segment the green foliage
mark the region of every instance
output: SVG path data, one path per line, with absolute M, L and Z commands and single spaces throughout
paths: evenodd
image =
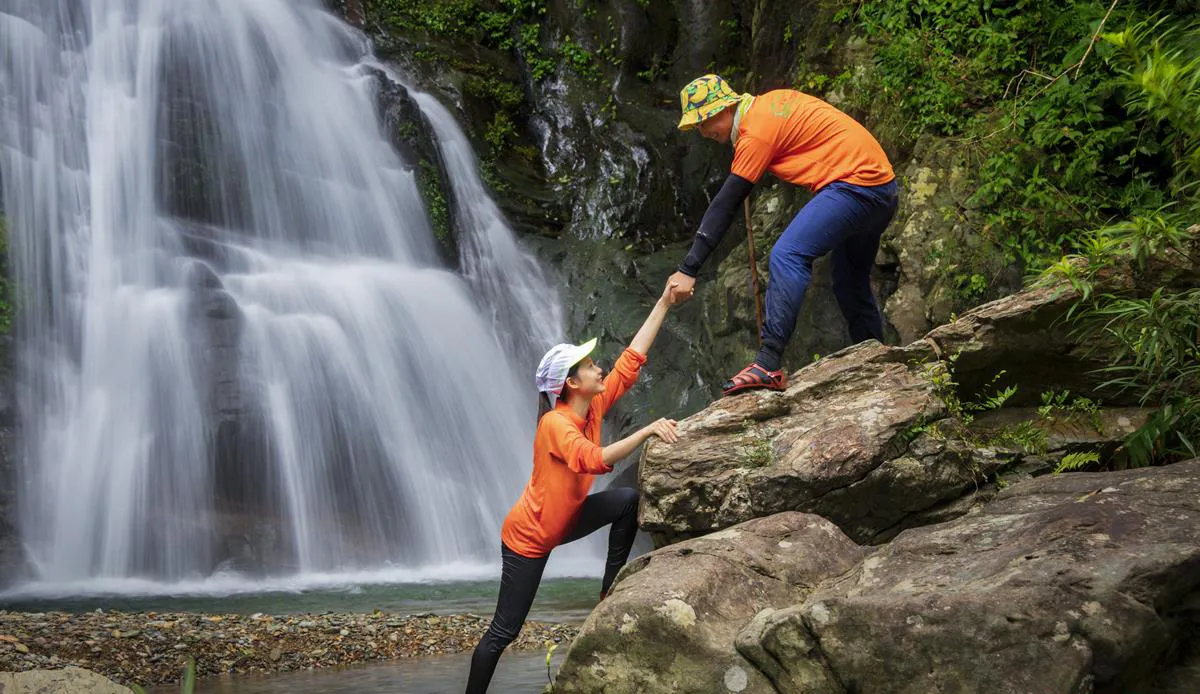
M 472 23 L 479 11 L 477 0 L 364 0 L 363 5 L 368 18 L 386 30 L 398 31 L 409 30 L 420 30 L 443 36 L 465 36 L 471 31 Z
M 562 41 L 561 51 L 568 67 L 585 79 L 599 81 L 601 75 L 598 67 L 591 52 L 573 40 L 568 34 Z
M 1048 438 L 1045 430 L 1038 427 L 1031 421 L 1023 421 L 1016 424 L 1002 427 L 992 438 L 988 443 L 996 446 L 1010 448 L 1019 448 L 1027 453 L 1038 454 L 1044 454 L 1048 447 Z
M 451 243 L 450 218 L 449 206 L 442 189 L 440 177 L 435 166 L 427 160 L 422 159 L 416 172 L 418 188 L 425 203 L 435 237 L 439 242 L 448 247 Z
M 494 115 L 492 120 L 488 125 L 485 131 L 484 138 L 494 149 L 501 149 L 509 142 L 510 138 L 514 138 L 516 135 L 515 127 L 511 117 L 506 111 L 497 111 Z
M 1025 67 L 1030 56 L 1022 48 L 1042 47 L 1044 64 L 1062 57 L 1061 46 L 1075 43 L 1089 16 L 1081 11 L 1099 5 L 1068 0 L 1019 0 L 1007 3 L 979 2 L 971 0 L 886 0 L 862 4 L 857 16 L 861 27 L 877 43 L 876 66 L 883 96 L 890 98 L 908 115 L 916 131 L 947 135 L 960 133 L 976 112 L 1003 96 L 1009 77 Z
M 949 136 L 967 157 L 980 183 L 967 206 L 986 237 L 1013 263 L 1044 274 L 1045 282 L 1065 282 L 1081 296 L 1069 313 L 1081 340 L 1109 358 L 1108 385 L 1156 409 L 1157 414 L 1123 444 L 1117 465 L 1144 465 L 1196 454 L 1194 444 L 1200 436 L 1200 353 L 1200 291 L 1161 290 L 1148 297 L 1099 289 L 1098 276 L 1112 268 L 1144 274 L 1139 286 L 1154 286 L 1154 266 L 1173 259 L 1184 265 L 1197 262 L 1190 227 L 1200 221 L 1200 28 L 1193 18 L 1194 3 L 1165 0 L 1011 0 L 1007 2 L 964 0 L 881 0 L 873 3 L 845 3 L 835 19 L 854 22 L 875 48 L 874 64 L 850 86 L 851 103 L 893 129 L 901 147 L 925 135 Z M 965 300 L 984 295 L 988 278 L 957 271 L 950 276 L 958 296 Z M 1042 410 L 1052 414 L 1070 402 L 1044 401 Z
M 182 694 L 193 694 L 196 684 L 196 662 L 194 657 L 189 656 L 184 671 L 184 678 L 182 688 Z
M 1098 453 L 1090 451 L 1088 452 L 1076 452 L 1066 454 L 1060 461 L 1053 472 L 1055 474 L 1071 471 L 1078 471 L 1090 465 L 1097 465 L 1100 461 L 1100 457 Z
M 547 651 L 545 661 L 546 666 L 547 678 L 550 684 L 553 684 L 553 679 L 551 675 L 551 662 L 554 651 L 558 648 L 558 644 L 547 642 Z
M 773 452 L 768 434 L 759 433 L 749 435 L 753 437 L 738 450 L 737 461 L 741 467 L 756 468 L 769 466 L 773 459 Z
M 1175 30 L 1178 41 L 1150 39 L 1180 25 L 1181 20 L 1146 21 L 1154 12 L 1174 7 L 1172 3 L 1147 0 L 1117 4 L 1104 0 L 1017 0 L 1002 3 L 967 0 L 882 0 L 843 10 L 876 45 L 875 62 L 865 82 L 856 86 L 875 114 L 899 113 L 899 139 L 910 143 L 926 133 L 954 137 L 973 162 L 980 184 L 970 204 L 978 208 L 985 234 L 1013 261 L 1033 270 L 1043 268 L 1065 253 L 1078 252 L 1083 230 L 1173 202 L 1163 183 L 1183 162 L 1200 156 L 1195 149 L 1180 145 L 1179 134 L 1196 126 L 1197 115 L 1185 106 L 1184 94 L 1195 90 L 1194 45 Z M 1136 55 L 1139 45 L 1149 45 L 1144 55 Z
M 1156 408 L 1154 415 L 1123 443 L 1120 465 L 1141 466 L 1197 455 L 1196 443 L 1200 434 L 1200 288 L 1173 289 L 1160 286 L 1147 297 L 1118 289 L 1101 290 L 1099 278 L 1112 271 L 1129 274 L 1143 285 L 1159 284 L 1153 267 L 1195 267 L 1197 238 L 1191 225 L 1200 220 L 1200 196 L 1196 184 L 1200 170 L 1200 25 L 1178 25 L 1162 19 L 1132 24 L 1119 32 L 1104 34 L 1102 39 L 1117 49 L 1125 104 L 1131 117 L 1160 129 L 1163 160 L 1171 166 L 1155 180 L 1157 197 L 1167 203 L 1147 208 L 1084 235 L 1078 252 L 1049 267 L 1041 278 L 1043 283 L 1067 282 L 1080 296 L 1070 315 L 1080 340 L 1108 358 L 1106 385 L 1119 393 L 1134 394 L 1143 405 Z
M 568 68 L 588 80 L 598 82 L 601 78 L 601 65 L 619 66 L 621 62 L 618 50 L 620 34 L 613 15 L 607 16 L 605 27 L 589 42 L 595 49 L 588 49 L 583 41 L 568 35 L 564 38 L 557 56 L 543 49 L 543 32 L 548 3 L 542 0 L 363 0 L 370 23 L 386 31 L 401 32 L 423 32 L 444 38 L 467 42 L 476 42 L 488 47 L 518 54 L 528 67 L 533 79 L 540 80 L 553 73 L 559 56 Z M 599 12 L 592 3 L 577 3 L 583 18 L 595 20 Z
M 503 51 L 517 51 L 527 63 L 534 78 L 540 80 L 554 70 L 554 59 L 543 54 L 541 46 L 541 27 L 547 12 L 547 3 L 542 0 L 364 0 L 364 7 L 369 22 L 385 31 L 401 33 L 417 31 L 445 38 L 477 43 Z
M 1072 417 L 1087 417 L 1089 422 L 1096 431 L 1103 434 L 1104 427 L 1099 415 L 1100 403 L 1093 399 L 1081 396 L 1072 397 L 1069 390 L 1043 392 L 1041 396 L 1041 404 L 1037 411 L 1039 416 L 1044 419 L 1053 419 L 1059 416 Z
M 959 385 L 955 378 L 954 369 L 960 355 L 956 353 L 951 355 L 944 361 L 935 362 L 927 366 L 924 373 L 925 377 L 933 384 L 935 392 L 946 405 L 948 414 L 966 426 L 973 422 L 976 414 L 1001 408 L 1018 390 L 1016 385 L 998 389 L 997 382 L 1007 373 L 1003 370 L 996 373 L 989 383 L 988 387 L 973 400 L 962 400 L 958 392 Z M 987 389 L 992 391 L 989 396 Z
M 959 386 L 954 373 L 955 366 L 960 355 L 956 352 L 943 361 L 937 361 L 927 364 L 922 374 L 933 386 L 934 392 L 946 406 L 946 411 L 957 435 L 980 445 L 988 442 L 974 441 L 965 428 L 973 422 L 977 414 L 1001 408 L 1017 393 L 1017 385 L 1000 388 L 996 385 L 1006 372 L 1001 371 L 994 375 L 987 388 L 974 399 L 963 400 L 958 392 Z M 922 415 L 899 436 L 907 444 L 922 434 L 929 434 L 936 437 L 943 437 L 942 420 L 930 421 Z M 1013 431 L 1010 438 L 1023 436 L 1023 432 Z

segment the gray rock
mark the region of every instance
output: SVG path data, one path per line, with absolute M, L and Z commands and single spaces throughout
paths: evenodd
M 638 557 L 623 570 L 609 596 L 592 612 L 566 656 L 555 682 L 555 692 L 605 692 L 609 694 L 652 694 L 656 692 L 720 693 L 735 692 L 773 692 L 769 682 L 735 651 L 734 640 L 739 630 L 761 610 L 797 603 L 821 580 L 845 572 L 866 554 L 826 520 L 807 514 L 788 513 L 764 518 Z
M 1005 263 L 1002 251 L 981 232 L 983 225 L 969 202 L 976 188 L 965 153 L 948 141 L 927 136 L 918 143 L 908 163 L 894 162 L 901 177 L 901 207 L 883 239 L 877 265 L 894 267 L 898 277 L 895 288 L 885 296 L 884 313 L 904 345 L 919 339 L 933 327 L 949 321 L 954 313 L 985 300 L 1020 291 L 1021 275 L 1018 269 Z
M 902 457 L 907 449 L 906 433 L 920 422 L 943 418 L 946 408 L 925 372 L 924 363 L 933 356 L 924 342 L 901 350 L 870 342 L 857 345 L 794 373 L 788 391 L 777 393 L 759 392 L 721 400 L 680 424 L 680 441 L 672 446 L 655 441 L 647 445 L 641 465 L 641 527 L 663 539 L 706 533 L 755 518 L 790 510 L 813 511 L 819 507 L 850 536 L 862 542 L 904 516 L 900 510 L 864 531 L 854 520 L 858 511 L 841 512 L 829 504 L 821 505 L 822 496 L 860 484 L 882 464 Z M 949 475 L 939 467 L 935 473 L 946 488 L 925 493 L 945 499 L 972 482 L 968 470 Z M 854 503 L 878 504 L 876 482 L 870 479 L 863 488 L 869 496 Z M 960 455 L 959 451 L 931 448 L 929 454 L 938 461 Z M 891 467 L 899 474 L 910 466 L 899 462 Z
M 1037 405 L 1042 392 L 1068 390 L 1075 393 L 1092 395 L 1109 376 L 1096 371 L 1108 365 L 1105 355 L 1091 353 L 1089 345 L 1080 343 L 1063 319 L 1078 297 L 1067 285 L 1038 287 L 982 305 L 929 332 L 923 340 L 933 343 L 943 356 L 955 355 L 954 374 L 963 398 L 970 398 L 985 391 L 1001 371 L 1005 372 L 998 386 L 1018 386 L 1017 394 L 1009 405 Z M 1123 399 L 1110 392 L 1103 399 L 1109 405 L 1136 405 L 1127 394 Z
M 99 674 L 80 668 L 72 666 L 59 670 L 36 670 L 18 673 L 0 672 L 0 693 L 7 694 L 132 694 L 131 690 L 115 683 Z
M 846 575 L 826 582 L 800 605 L 759 615 L 739 636 L 739 650 L 772 679 L 779 692 L 928 692 L 1053 693 L 1142 691 L 1173 656 L 1182 638 L 1200 622 L 1195 619 L 1200 587 L 1200 460 L 1159 468 L 1095 474 L 1082 473 L 1045 477 L 1011 487 L 973 516 L 905 532 Z M 1188 668 L 1176 672 L 1186 682 Z
M 782 511 L 814 512 L 831 520 L 858 543 L 884 542 L 904 528 L 941 521 L 979 507 L 975 500 L 960 504 L 962 497 L 983 491 L 982 502 L 994 491 L 986 488 L 1001 472 L 1016 481 L 1052 471 L 1066 453 L 1093 450 L 1105 459 L 1115 452 L 1120 442 L 1147 420 L 1148 410 L 1105 401 L 1117 407 L 1090 412 L 1039 414 L 1034 406 L 1048 390 L 1095 397 L 1105 363 L 1066 331 L 1061 320 L 1076 298 L 1069 286 L 1035 288 L 979 307 L 902 349 L 866 342 L 830 355 L 792 374 L 790 387 L 782 393 L 754 392 L 720 400 L 680 424 L 681 441 L 671 446 L 654 440 L 644 450 L 640 469 L 642 525 L 660 545 Z M 1017 388 L 1002 410 L 976 415 L 966 403 L 980 402 L 1008 384 Z

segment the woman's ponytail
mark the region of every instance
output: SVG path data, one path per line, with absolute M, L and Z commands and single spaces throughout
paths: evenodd
M 539 392 L 539 402 L 537 419 L 538 423 L 544 415 L 553 410 L 553 408 L 548 394 L 544 392 Z

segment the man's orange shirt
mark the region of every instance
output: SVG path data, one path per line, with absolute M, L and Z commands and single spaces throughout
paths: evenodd
M 561 400 L 554 410 L 541 417 L 535 437 L 532 476 L 522 494 L 505 519 L 502 530 L 502 540 L 508 548 L 520 555 L 533 558 L 546 556 L 573 528 L 581 506 L 591 488 L 594 476 L 613 471 L 602 459 L 601 427 L 604 414 L 636 381 L 647 357 L 627 347 L 605 379 L 606 390 L 594 398 L 586 417 L 581 417 Z
M 758 182 L 765 170 L 780 179 L 816 191 L 837 180 L 864 186 L 883 185 L 895 179 L 892 166 L 878 141 L 857 121 L 824 101 L 797 90 L 774 90 L 757 96 L 740 120 L 731 172 L 754 183 Z

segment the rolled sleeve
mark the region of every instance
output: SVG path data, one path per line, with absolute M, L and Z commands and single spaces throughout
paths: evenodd
M 550 453 L 564 462 L 572 472 L 596 475 L 609 473 L 614 469 L 603 462 L 603 448 L 589 440 L 570 422 L 564 418 L 555 416 L 553 421 L 548 422 L 550 428 Z
M 606 377 L 604 382 L 607 389 L 597 399 L 598 415 L 603 416 L 605 412 L 637 382 L 642 366 L 647 362 L 647 356 L 627 347 L 618 358 L 611 371 Z

